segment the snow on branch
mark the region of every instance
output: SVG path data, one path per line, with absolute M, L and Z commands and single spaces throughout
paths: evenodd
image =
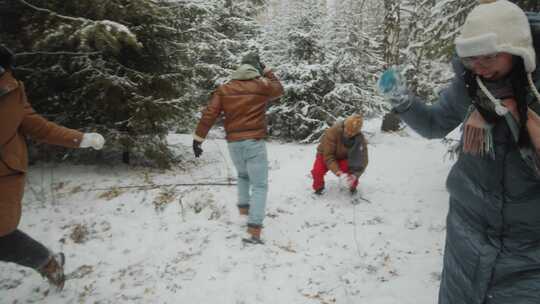
M 126 26 L 117 22 L 106 20 L 93 20 L 85 18 L 61 15 L 51 10 L 35 6 L 36 5 L 31 4 L 24 0 L 16 0 L 24 5 L 34 10 L 44 13 L 50 14 L 50 15 L 64 20 L 82 23 L 81 29 L 79 31 L 82 35 L 83 41 L 87 40 L 89 35 L 102 35 L 106 41 L 108 41 L 109 46 L 117 52 L 119 48 L 119 45 L 115 45 L 112 41 L 117 41 L 125 43 L 135 48 L 141 48 L 142 44 L 138 40 L 137 36 Z
M 24 56 L 45 55 L 57 55 L 78 56 L 84 56 L 97 55 L 102 53 L 98 51 L 94 52 L 74 52 L 62 51 L 54 52 L 38 51 L 34 51 L 32 52 L 20 52 L 14 55 L 18 56 L 16 57 Z
M 42 8 L 36 6 L 31 4 L 24 0 L 16 0 L 18 1 L 24 5 L 30 8 L 43 13 L 46 13 L 58 18 L 71 21 L 81 22 L 85 23 L 89 22 L 93 22 L 95 21 L 89 19 L 78 17 L 74 17 L 62 15 L 48 9 Z

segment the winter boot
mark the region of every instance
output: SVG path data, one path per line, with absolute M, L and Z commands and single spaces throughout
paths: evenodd
M 314 194 L 318 195 L 322 195 L 324 191 L 325 187 L 324 189 L 324 186 L 316 190 L 314 190 Z
M 242 215 L 246 215 L 246 217 L 249 213 L 249 205 L 240 205 L 238 206 L 239 214 Z
M 248 226 L 247 231 L 249 236 L 248 237 L 241 240 L 245 243 L 256 244 L 264 244 L 264 243 L 261 239 L 260 234 L 261 236 L 262 226 L 260 225 L 252 224 L 248 224 Z
M 359 185 L 358 178 L 357 176 L 355 180 L 352 184 L 349 189 L 350 194 L 353 195 L 357 193 L 357 189 Z
M 64 254 L 60 252 L 52 256 L 47 264 L 39 270 L 40 274 L 48 280 L 50 284 L 56 287 L 58 291 L 62 290 L 64 286 L 65 280 L 64 270 L 65 258 Z

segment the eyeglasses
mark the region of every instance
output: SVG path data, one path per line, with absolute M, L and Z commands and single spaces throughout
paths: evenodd
M 487 67 L 496 63 L 497 58 L 499 54 L 500 53 L 493 53 L 495 54 L 491 54 L 478 56 L 463 57 L 462 56 L 461 61 L 466 68 L 471 69 L 472 69 L 475 64 L 477 64 L 483 67 Z

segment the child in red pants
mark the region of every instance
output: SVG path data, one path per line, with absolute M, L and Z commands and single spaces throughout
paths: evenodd
M 317 153 L 314 165 L 311 171 L 313 179 L 313 189 L 316 194 L 322 194 L 324 189 L 324 176 L 330 170 L 337 176 L 345 180 L 351 193 L 355 193 L 358 183 L 358 179 L 365 170 L 368 163 L 367 142 L 360 130 L 363 123 L 362 115 L 352 115 L 344 121 L 339 121 L 330 128 L 326 130 L 317 149 Z
M 325 182 L 324 181 L 324 177 L 329 170 L 324 160 L 324 156 L 321 154 L 317 154 L 313 168 L 311 172 L 313 179 L 313 189 L 317 194 L 321 194 L 324 189 Z M 335 173 L 339 178 L 343 175 L 350 175 L 346 177 L 350 179 L 350 189 L 353 193 L 357 187 L 358 183 L 358 177 L 353 175 L 349 174 L 348 164 L 347 159 L 336 160 L 340 169 Z

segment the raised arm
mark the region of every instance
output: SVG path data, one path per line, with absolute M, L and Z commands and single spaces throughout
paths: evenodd
M 274 100 L 280 97 L 284 94 L 284 90 L 282 85 L 278 78 L 275 75 L 270 69 L 266 69 L 264 75 L 263 80 L 262 78 L 264 89 L 264 94 L 268 96 L 273 100 Z
M 437 102 L 429 106 L 418 97 L 409 93 L 404 78 L 400 74 L 399 69 L 389 69 L 383 74 L 379 80 L 379 89 L 383 95 L 393 107 L 393 111 L 401 117 L 403 121 L 421 135 L 427 138 L 442 138 L 458 126 L 464 119 L 471 104 L 467 91 L 463 77 L 463 68 L 459 62 L 454 61 L 454 67 L 455 75 L 449 86 L 442 91 Z
M 411 103 L 408 109 L 400 114 L 399 110 L 399 106 L 396 110 L 402 120 L 413 129 L 422 136 L 430 139 L 437 138 L 441 138 L 445 136 L 453 130 L 464 120 L 470 104 L 470 99 L 467 94 L 465 85 L 459 78 L 455 77 L 449 87 L 442 91 L 437 102 L 431 105 L 428 105 L 415 96 L 410 98 Z

